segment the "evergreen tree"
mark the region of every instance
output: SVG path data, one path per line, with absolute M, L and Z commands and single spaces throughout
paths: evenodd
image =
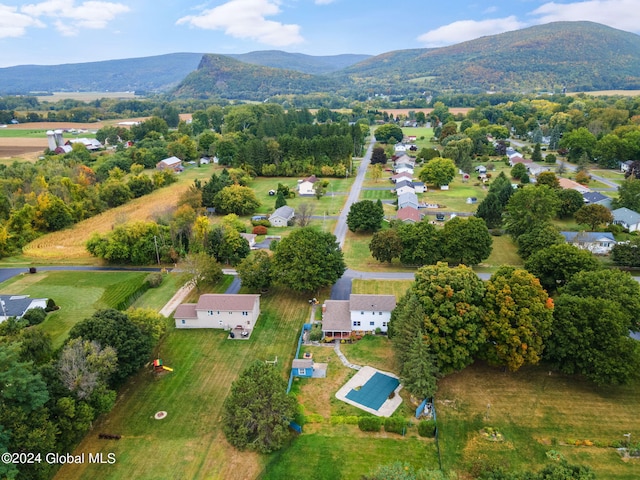
M 402 367 L 400 376 L 403 386 L 414 396 L 419 399 L 431 398 L 435 393 L 437 388 L 436 381 L 437 371 L 427 345 L 423 340 L 423 335 L 420 329 L 415 336 L 409 349 Z
M 287 205 L 287 203 L 282 191 L 278 191 L 276 198 L 275 206 L 275 210 L 283 206 Z

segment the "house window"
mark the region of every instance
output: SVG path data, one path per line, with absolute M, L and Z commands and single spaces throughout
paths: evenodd
M 375 322 L 374 321 L 370 321 L 370 326 L 374 326 L 375 324 Z
M 301 368 L 299 368 L 298 371 L 298 375 L 305 375 L 306 371 L 305 373 L 305 369 Z
M 361 322 L 359 321 L 354 321 L 353 324 L 354 327 L 359 326 L 361 326 Z
M 380 315 L 382 315 L 384 313 L 380 311 L 379 314 Z
M 212 316 L 213 315 L 213 311 L 209 311 L 206 313 L 210 316 Z
M 219 320 L 219 326 L 223 326 L 223 321 L 221 320 Z
M 247 311 L 243 311 L 242 314 L 244 316 L 248 316 L 248 312 Z
M 387 327 L 387 322 L 383 322 L 382 325 L 383 327 Z
M 183 318 L 183 320 L 181 320 L 181 324 L 184 325 L 186 324 L 186 322 Z
M 364 315 L 364 311 L 361 311 L 361 315 Z
M 230 311 L 227 313 L 231 315 L 233 313 Z

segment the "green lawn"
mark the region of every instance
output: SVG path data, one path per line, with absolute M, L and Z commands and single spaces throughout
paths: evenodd
M 504 235 L 500 236 L 492 236 L 493 244 L 491 255 L 480 265 L 483 267 L 487 267 L 496 268 L 503 265 L 523 266 L 523 261 L 517 253 L 517 246 L 509 235 Z
M 272 360 L 278 356 L 277 369 L 287 376 L 302 323 L 308 318 L 309 308 L 306 296 L 298 296 L 274 289 L 269 295 L 263 295 L 261 305 L 262 313 L 250 340 L 228 340 L 226 332 L 214 330 L 177 330 L 172 328 L 159 347 L 157 355 L 175 371 L 158 378 L 146 370 L 141 372 L 125 386 L 113 411 L 98 421 L 92 432 L 77 447 L 76 452 L 114 452 L 118 460 L 115 465 L 69 465 L 60 470 L 56 478 L 63 479 L 93 478 L 110 479 L 138 478 L 153 479 L 182 478 L 196 479 L 225 478 L 256 478 L 269 458 L 246 452 L 238 452 L 226 443 L 220 427 L 221 407 L 232 383 L 242 369 L 254 360 Z M 124 437 L 116 443 L 97 440 L 97 431 L 116 432 Z M 167 418 L 161 421 L 154 420 L 152 415 L 161 410 L 169 412 Z
M 359 294 L 382 294 L 395 295 L 397 299 L 400 299 L 406 292 L 413 282 L 413 280 L 387 280 L 383 282 L 376 280 L 366 280 L 354 279 L 352 282 L 352 293 Z
M 376 465 L 392 463 L 397 460 L 411 464 L 417 469 L 426 468 L 436 469 L 438 465 L 434 442 L 415 438 L 403 439 L 394 434 L 387 434 L 389 438 L 381 438 L 373 434 L 364 436 L 349 432 L 358 427 L 342 426 L 341 432 L 332 434 L 313 433 L 303 435 L 294 442 L 292 446 L 273 456 L 260 477 L 261 480 L 278 480 L 287 479 L 308 480 L 358 480 L 375 470 Z
M 15 277 L 2 284 L 2 291 L 13 294 L 27 294 L 35 298 L 52 298 L 61 309 L 50 313 L 40 327 L 52 335 L 54 347 L 58 347 L 64 342 L 71 327 L 80 321 L 91 316 L 97 309 L 115 308 L 141 285 L 148 273 L 142 272 L 94 272 L 51 271 L 32 274 L 26 274 Z
M 621 184 L 625 179 L 624 173 L 618 170 L 593 169 L 591 172 L 593 174 L 613 181 L 619 184 Z
M 467 470 L 475 463 L 480 462 L 506 466 L 510 471 L 537 470 L 548 461 L 545 454 L 553 448 L 571 462 L 590 466 L 599 478 L 611 480 L 629 480 L 638 478 L 638 463 L 622 461 L 611 444 L 624 440 L 622 433 L 631 432 L 634 439 L 640 435 L 637 418 L 637 399 L 640 394 L 640 381 L 624 387 L 598 387 L 579 378 L 552 373 L 543 367 L 527 368 L 515 373 L 507 373 L 479 364 L 440 380 L 436 401 L 442 459 L 444 470 Z M 494 427 L 505 436 L 504 442 L 489 442 L 480 435 L 480 430 L 487 426 Z M 589 440 L 599 446 L 575 446 L 575 440 Z

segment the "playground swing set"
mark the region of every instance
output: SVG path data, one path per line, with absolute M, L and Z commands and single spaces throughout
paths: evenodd
M 158 374 L 160 373 L 164 373 L 165 371 L 172 372 L 173 372 L 173 368 L 164 365 L 162 359 L 158 358 L 153 361 L 153 365 L 154 373 Z

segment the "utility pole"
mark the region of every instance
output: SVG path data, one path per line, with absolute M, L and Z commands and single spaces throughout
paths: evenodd
M 158 236 L 154 235 L 154 241 L 156 253 L 157 261 L 158 265 L 160 265 L 159 250 L 158 251 L 157 237 Z

